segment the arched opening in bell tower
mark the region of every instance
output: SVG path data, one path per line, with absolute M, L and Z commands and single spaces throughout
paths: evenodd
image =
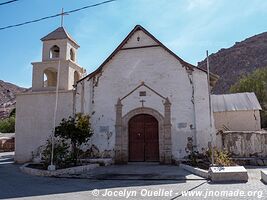
M 74 73 L 74 84 L 78 83 L 77 82 L 80 78 L 80 76 L 78 72 L 76 70 Z
M 56 87 L 57 83 L 57 70 L 53 68 L 48 68 L 44 70 L 43 75 L 43 87 Z
M 59 58 L 60 52 L 60 48 L 56 45 L 54 45 L 50 50 L 50 58 L 53 58 L 51 59 L 55 58 Z
M 71 47 L 70 52 L 70 58 L 74 63 L 75 61 L 75 53 L 73 49 Z

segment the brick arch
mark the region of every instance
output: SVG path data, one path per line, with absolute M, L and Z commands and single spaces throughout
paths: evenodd
M 128 144 L 129 138 L 129 120 L 133 117 L 139 114 L 147 114 L 152 116 L 156 118 L 158 122 L 159 128 L 159 157 L 160 163 L 164 163 L 166 164 L 171 162 L 171 143 L 170 130 L 165 128 L 168 126 L 168 119 L 169 117 L 164 116 L 157 111 L 151 108 L 147 107 L 142 107 L 134 109 L 130 111 L 122 117 L 122 105 L 119 101 L 117 105 L 116 104 L 117 109 L 116 124 L 116 138 L 115 145 L 116 143 L 115 152 L 115 159 L 116 163 L 127 163 L 128 161 L 128 152 L 129 154 L 128 148 L 129 142 Z

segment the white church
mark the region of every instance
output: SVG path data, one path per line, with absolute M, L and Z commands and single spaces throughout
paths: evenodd
M 77 64 L 77 51 L 79 46 L 63 27 L 60 27 L 41 39 L 43 43 L 42 61 L 33 63 L 32 91 L 17 95 L 17 109 L 15 159 L 18 162 L 26 162 L 31 160 L 38 148 L 46 142 L 53 130 L 53 120 L 55 104 L 57 81 L 59 92 L 56 125 L 63 119 L 78 113 L 90 114 L 94 134 L 87 146 L 96 148 L 99 152 L 99 157 L 112 157 L 116 163 L 140 162 L 157 162 L 167 164 L 185 157 L 192 146 L 196 146 L 198 150 L 207 149 L 212 139 L 211 132 L 215 138 L 213 118 L 210 114 L 209 103 L 208 83 L 212 86 L 216 81 L 218 77 L 212 74 L 209 82 L 206 71 L 190 64 L 180 58 L 140 25 L 137 25 L 105 61 L 93 72 L 85 76 L 85 69 Z

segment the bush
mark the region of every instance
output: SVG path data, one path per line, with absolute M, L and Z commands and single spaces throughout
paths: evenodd
M 192 150 L 188 156 L 189 159 L 192 166 L 197 166 L 198 163 L 197 160 L 199 156 L 199 152 L 198 151 L 194 151 Z
M 198 152 L 192 148 L 189 151 L 188 160 L 189 158 L 190 165 L 195 166 L 202 168 L 204 168 L 204 167 L 208 169 L 209 167 L 212 163 L 212 149 L 210 148 L 207 150 L 203 149 L 202 153 Z M 224 149 L 225 150 L 219 150 L 215 147 L 213 148 L 214 158 L 214 164 L 217 166 L 231 166 L 236 164 L 231 160 L 230 156 L 231 157 L 230 153 Z
M 91 128 L 90 117 L 87 115 L 80 114 L 76 114 L 75 117 L 70 117 L 67 119 L 63 119 L 60 124 L 60 125 L 55 128 L 55 136 L 63 139 L 70 140 L 71 146 L 71 156 L 75 165 L 77 165 L 78 156 L 80 151 L 78 147 L 83 144 L 87 142 L 93 134 L 93 132 Z
M 54 160 L 53 158 L 54 163 L 57 167 L 58 168 L 63 168 L 69 166 L 71 159 L 70 150 L 69 152 L 70 147 L 68 143 L 64 140 L 63 139 L 55 138 L 54 143 Z M 51 162 L 51 154 L 52 144 L 51 139 L 52 138 L 48 139 L 41 154 L 42 156 L 42 162 L 44 163 L 44 167 L 47 169 Z
M 221 150 L 223 151 L 216 151 L 214 152 L 215 164 L 221 166 L 229 166 L 233 165 L 233 163 L 231 159 L 230 158 L 230 154 L 225 150 Z
M 15 131 L 15 116 L 11 116 L 11 117 L 1 120 L 0 121 L 0 132 L 3 133 L 14 133 Z
M 234 163 L 231 159 L 230 157 L 230 153 L 224 149 L 225 150 L 219 150 L 216 148 L 215 147 L 213 152 L 214 154 L 214 164 L 218 166 L 229 166 L 234 165 Z M 212 158 L 212 151 L 213 150 L 209 149 L 206 154 L 207 154 L 207 155 L 209 159 L 211 164 Z

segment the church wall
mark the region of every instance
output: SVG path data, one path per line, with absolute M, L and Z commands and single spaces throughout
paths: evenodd
M 196 69 L 194 75 L 193 73 L 194 83 L 194 92 L 195 96 L 194 100 L 195 102 L 196 124 L 196 141 L 199 151 L 206 149 L 207 149 L 209 142 L 211 142 L 211 135 L 212 133 L 213 141 L 214 146 L 216 138 L 213 117 L 213 113 L 211 111 L 211 119 L 212 127 L 210 127 L 210 119 L 209 102 L 208 85 L 207 78 L 207 74 L 202 72 Z
M 152 38 L 145 34 L 142 30 L 139 30 L 134 33 L 134 34 L 127 42 L 124 46 L 124 48 L 138 47 L 142 46 L 157 45 L 158 45 L 158 43 L 152 39 Z M 137 40 L 139 37 L 139 41 Z
M 53 119 L 55 103 L 55 92 L 36 92 L 30 93 L 18 94 L 16 100 L 17 100 L 16 109 L 16 131 L 15 154 L 15 162 L 26 162 L 32 160 L 32 153 L 36 154 L 39 147 L 44 144 L 49 137 L 52 132 L 53 126 Z M 73 111 L 73 91 L 61 91 L 59 94 L 58 106 L 58 110 L 56 123 L 59 124 L 62 118 L 72 115 Z
M 115 105 L 118 99 L 125 96 L 143 82 L 164 97 L 168 97 L 171 103 L 172 141 L 172 150 L 173 158 L 178 159 L 186 155 L 191 144 L 190 138 L 193 138 L 195 133 L 194 126 L 195 122 L 194 115 L 194 107 L 191 101 L 192 97 L 192 85 L 189 79 L 189 75 L 185 68 L 170 54 L 160 47 L 145 48 L 126 50 L 120 50 L 106 65 L 101 73 L 97 75 L 89 81 L 86 79 L 78 84 L 78 90 L 81 95 L 82 84 L 84 81 L 86 91 L 83 101 L 80 95 L 77 95 L 76 102 L 84 102 L 84 112 L 91 114 L 93 127 L 95 133 L 92 139 L 91 143 L 97 146 L 101 153 L 107 150 L 114 150 L 115 140 Z M 123 116 L 133 109 L 143 106 L 140 100 L 145 100 L 144 106 L 154 109 L 164 115 L 163 99 L 143 86 L 122 100 L 123 108 Z M 207 86 L 205 86 L 206 74 L 196 69 L 194 72 L 197 84 L 204 84 L 204 86 L 194 86 L 198 90 L 197 94 L 201 97 L 198 101 L 197 106 L 197 111 L 202 113 L 196 117 L 207 118 L 206 111 L 207 99 L 202 97 L 206 95 Z M 204 119 L 199 119 L 196 124 L 200 124 L 198 130 L 200 134 L 204 133 L 207 128 L 207 123 Z M 147 97 L 139 97 L 139 91 L 147 91 Z M 77 105 L 77 112 L 81 111 L 81 106 Z

